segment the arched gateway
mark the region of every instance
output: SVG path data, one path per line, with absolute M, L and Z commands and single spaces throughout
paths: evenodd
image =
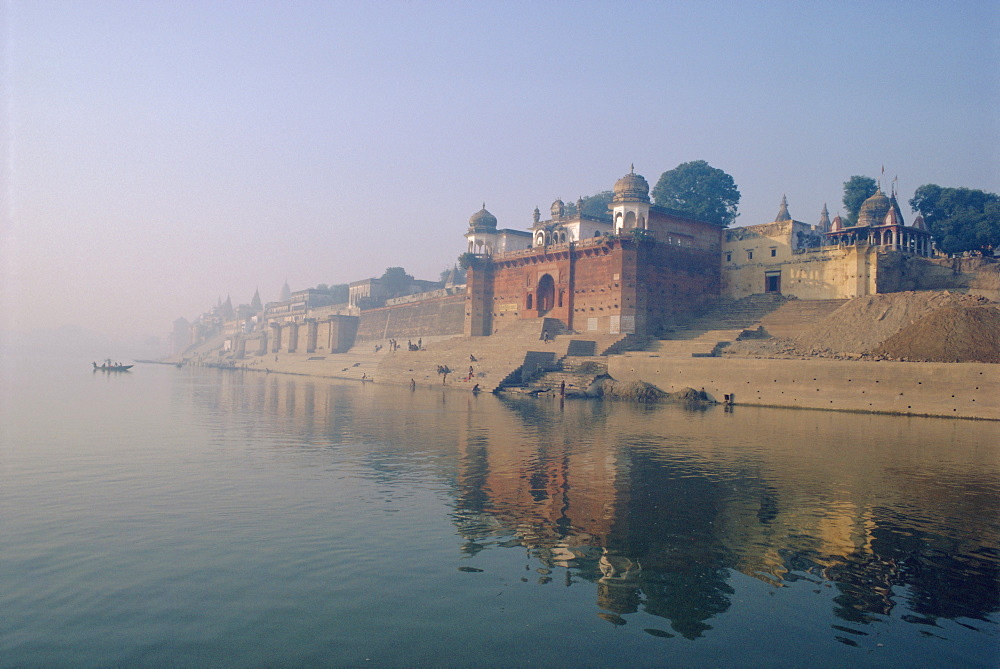
M 540 316 L 551 310 L 555 305 L 555 289 L 554 280 L 551 275 L 546 273 L 540 278 L 536 292 L 536 303 L 539 316 Z

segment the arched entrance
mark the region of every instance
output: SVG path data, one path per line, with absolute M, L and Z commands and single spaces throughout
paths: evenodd
M 539 315 L 543 315 L 554 307 L 555 292 L 554 281 L 551 275 L 545 274 L 540 278 L 536 292 L 537 300 L 536 302 Z

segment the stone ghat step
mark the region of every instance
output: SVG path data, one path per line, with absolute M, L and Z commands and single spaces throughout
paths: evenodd
M 596 341 L 598 351 L 621 338 L 617 335 L 558 334 L 547 343 L 539 339 L 541 324 L 535 329 L 533 321 L 526 321 L 524 325 L 506 329 L 502 337 L 471 337 L 459 336 L 426 342 L 423 350 L 413 352 L 402 350 L 390 354 L 380 362 L 376 375 L 376 382 L 406 385 L 411 378 L 420 386 L 442 386 L 470 389 L 477 383 L 484 392 L 491 391 L 523 363 L 527 351 L 551 352 L 557 360 L 565 356 L 572 340 Z M 438 365 L 445 365 L 452 370 L 445 385 L 437 370 Z M 469 366 L 473 368 L 473 377 L 469 379 Z M 470 361 L 470 355 L 475 357 L 476 361 Z
M 735 340 L 743 330 L 737 329 L 735 330 L 710 330 L 690 339 L 675 339 L 659 340 L 648 346 L 647 351 L 663 357 L 685 357 L 713 355 L 719 347 Z
M 683 342 L 687 341 L 696 342 L 702 342 L 710 340 L 714 341 L 732 341 L 742 333 L 746 328 L 740 327 L 735 328 L 715 328 L 703 330 L 676 330 L 668 337 L 659 341 Z
M 849 300 L 798 300 L 789 302 L 761 319 L 760 323 L 770 335 L 777 337 L 793 338 L 805 333 L 848 301 Z
M 565 381 L 566 391 L 582 391 L 587 389 L 590 385 L 600 374 L 577 374 L 566 372 L 554 371 L 545 374 L 525 386 L 521 387 L 521 392 L 536 390 L 558 392 Z
M 608 361 L 607 357 L 601 356 L 566 356 L 562 362 L 562 371 L 570 373 L 592 373 L 597 374 L 602 373 L 606 373 L 608 366 Z

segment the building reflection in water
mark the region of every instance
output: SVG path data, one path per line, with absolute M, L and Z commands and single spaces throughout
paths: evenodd
M 216 417 L 239 413 L 241 429 L 273 430 L 276 444 L 334 447 L 347 442 L 372 445 L 364 466 L 385 481 L 405 485 L 417 469 L 443 482 L 454 499 L 453 520 L 463 541 L 458 549 L 472 556 L 482 550 L 521 547 L 539 562 L 540 584 L 594 583 L 598 614 L 617 625 L 639 610 L 666 619 L 673 632 L 694 640 L 711 628 L 711 619 L 731 608 L 734 571 L 778 588 L 804 581 L 835 589 L 833 614 L 846 625 L 867 625 L 904 606 L 908 623 L 933 625 L 937 619 L 984 621 L 1000 611 L 1000 534 L 996 511 L 1000 506 L 1000 474 L 995 447 L 995 423 L 746 408 L 697 412 L 671 406 L 648 407 L 587 402 L 509 401 L 424 390 L 416 391 L 224 372 L 211 384 L 193 384 L 187 390 Z

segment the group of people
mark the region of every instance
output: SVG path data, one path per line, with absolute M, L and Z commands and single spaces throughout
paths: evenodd
M 422 338 L 418 338 L 418 341 L 415 345 L 412 340 L 408 340 L 407 345 L 407 349 L 410 351 L 417 351 L 422 349 Z M 392 353 L 400 349 L 400 343 L 395 339 L 393 338 L 388 340 L 388 344 Z M 383 347 L 380 345 L 376 345 L 375 350 L 377 353 Z

